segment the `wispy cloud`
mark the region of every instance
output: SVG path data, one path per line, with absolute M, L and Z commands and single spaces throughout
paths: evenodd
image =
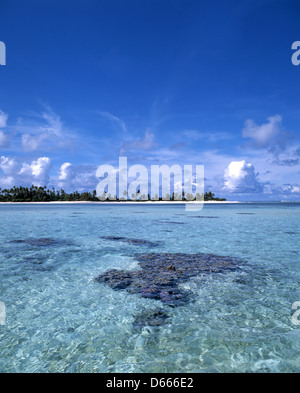
M 232 139 L 234 137 L 230 134 L 225 132 L 203 132 L 196 130 L 183 130 L 183 136 L 188 140 L 185 140 L 185 142 L 192 141 L 205 141 L 211 143 L 219 142 L 219 141 Z
M 153 149 L 157 146 L 157 144 L 155 140 L 155 136 L 148 128 L 142 138 L 133 139 L 133 140 L 127 142 L 123 142 L 121 146 L 120 153 L 121 155 L 129 151 L 136 151 L 140 150 L 147 151 Z
M 127 132 L 127 128 L 125 122 L 118 117 L 108 112 L 98 111 L 97 113 L 100 115 L 110 123 L 112 127 L 116 129 L 125 133 Z
M 8 117 L 7 113 L 6 115 L 1 109 L 0 112 L 0 129 L 5 128 L 6 128 L 7 121 Z
M 0 131 L 0 146 L 1 148 L 5 148 L 9 146 L 10 140 L 9 141 L 9 136 L 1 130 Z
M 118 154 L 122 155 L 129 152 L 148 151 L 157 147 L 157 143 L 155 139 L 155 134 L 149 129 L 146 130 L 143 136 L 139 136 L 142 134 L 140 132 L 136 132 L 132 130 L 127 126 L 123 120 L 116 116 L 108 112 L 98 111 L 97 113 L 101 115 L 102 118 L 109 122 L 111 128 L 119 133 L 118 138 L 117 146 L 119 150 Z
M 17 131 L 21 134 L 21 141 L 22 147 L 25 152 L 33 152 L 38 150 L 49 151 L 56 149 L 65 149 L 72 148 L 74 143 L 74 133 L 70 131 L 67 127 L 65 127 L 60 118 L 49 106 L 44 106 L 44 110 L 40 113 L 33 113 L 30 117 L 19 119 L 18 125 L 16 127 Z
M 8 147 L 10 141 L 9 136 L 1 129 L 5 129 L 7 125 L 7 123 L 8 115 L 6 114 L 1 110 L 0 111 L 0 147 L 3 148 Z

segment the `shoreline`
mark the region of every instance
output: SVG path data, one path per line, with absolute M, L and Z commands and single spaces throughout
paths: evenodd
M 117 201 L 119 202 L 113 201 L 109 202 L 95 201 L 52 201 L 48 202 L 0 202 L 0 205 L 21 205 L 25 204 L 30 205 L 55 205 L 80 204 L 84 205 L 88 204 L 103 205 L 161 205 L 197 205 L 230 204 L 244 204 L 267 203 L 271 204 L 274 203 L 300 203 L 300 201 L 205 201 L 201 202 L 195 201 Z
M 84 205 L 88 204 L 105 205 L 127 205 L 125 204 L 132 205 L 185 205 L 220 204 L 243 203 L 251 203 L 253 202 L 230 201 L 205 201 L 201 202 L 195 201 L 148 201 L 132 201 L 104 202 L 98 201 L 100 202 L 86 201 L 53 201 L 51 202 L 0 202 L 0 205 L 24 205 L 22 204 L 31 205 L 64 205 L 71 204 Z
M 90 201 L 52 201 L 50 202 L 0 202 L 0 205 L 13 204 L 13 205 L 20 204 L 40 204 L 44 205 L 49 204 L 49 205 L 54 204 L 86 204 L 113 205 L 117 205 L 121 204 L 124 205 L 126 204 L 131 205 L 153 205 L 155 204 L 160 205 L 166 204 L 170 205 L 177 204 L 175 205 L 198 204 L 228 204 L 249 203 L 253 202 L 230 201 L 205 201 L 201 202 L 195 201 L 121 201 L 115 202 L 117 201 L 104 202 L 98 201 L 100 202 Z

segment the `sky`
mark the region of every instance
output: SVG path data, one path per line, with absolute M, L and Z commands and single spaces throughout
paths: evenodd
M 149 167 L 154 164 L 205 165 L 205 189 L 229 200 L 256 201 L 300 201 L 300 66 L 292 65 L 292 44 L 300 39 L 300 5 L 298 0 L 104 0 L 0 0 L 0 40 L 6 44 L 6 66 L 0 66 L 0 187 L 40 185 L 73 191 L 95 190 L 99 181 L 96 176 L 97 167 L 104 164 L 118 166 L 119 157 L 127 157 L 129 165 L 140 164 Z

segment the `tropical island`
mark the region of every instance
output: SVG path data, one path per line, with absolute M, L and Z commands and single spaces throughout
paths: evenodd
M 70 193 L 66 193 L 62 188 L 61 190 L 49 189 L 46 187 L 39 187 L 32 185 L 30 188 L 26 187 L 14 187 L 10 189 L 0 189 L 0 202 L 79 202 L 121 202 L 125 200 L 124 196 L 119 199 L 116 195 L 112 199 L 110 195 L 105 195 L 99 198 L 96 191 L 90 192 L 83 192 L 81 193 L 77 191 Z M 187 197 L 183 191 L 179 199 L 173 192 L 172 196 L 168 195 L 165 197 L 158 197 L 157 195 L 153 198 L 148 194 L 147 198 L 140 195 L 139 190 L 133 199 L 128 199 L 127 201 L 141 202 L 150 201 L 170 201 L 170 202 L 178 200 L 187 201 L 191 201 L 196 200 L 196 197 L 191 197 L 191 195 L 187 195 Z M 227 200 L 224 198 L 217 198 L 213 192 L 206 192 L 204 195 L 204 201 L 217 201 L 221 202 Z

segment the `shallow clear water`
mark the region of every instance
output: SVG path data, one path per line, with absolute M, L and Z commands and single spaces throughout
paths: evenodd
M 0 372 L 256 372 L 300 372 L 300 326 L 294 326 L 291 321 L 293 303 L 300 300 L 299 280 L 300 276 L 300 204 L 280 204 L 207 205 L 202 212 L 186 212 L 184 206 L 166 205 L 155 206 L 143 205 L 0 205 L 0 300 L 6 304 L 7 317 L 6 326 L 0 326 Z M 206 253 L 240 258 L 243 262 L 237 271 L 197 276 L 181 285 L 193 293 L 193 301 L 183 306 L 172 308 L 156 300 L 146 299 L 123 290 L 117 291 L 95 281 L 96 277 L 112 268 L 128 270 L 140 269 L 134 254 L 150 252 L 185 253 Z M 157 327 L 145 326 L 138 327 L 133 323 L 138 315 L 158 307 L 166 311 L 170 317 L 164 325 Z M 161 242 L 156 248 L 102 239 L 103 236 L 117 236 Z M 42 244 L 11 241 L 42 238 L 55 240 Z

